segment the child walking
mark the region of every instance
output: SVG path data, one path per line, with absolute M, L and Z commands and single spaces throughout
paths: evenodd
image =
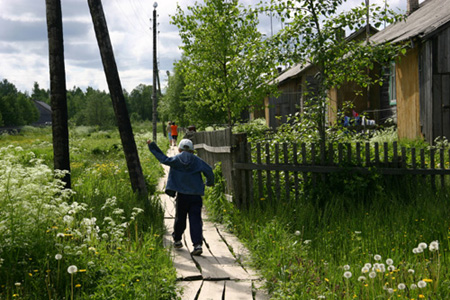
M 169 174 L 165 192 L 172 197 L 176 196 L 176 213 L 174 227 L 174 231 L 172 234 L 174 241 L 174 248 L 183 248 L 181 240 L 186 227 L 186 219 L 189 214 L 190 235 L 194 248 L 191 255 L 202 255 L 202 249 L 203 240 L 202 231 L 202 220 L 201 216 L 202 202 L 205 186 L 214 186 L 214 174 L 211 167 L 205 162 L 194 154 L 193 142 L 187 139 L 182 139 L 178 146 L 179 154 L 172 157 L 167 157 L 153 141 L 149 140 L 147 142 L 150 152 L 163 164 L 170 166 Z M 206 179 L 206 183 L 203 182 L 202 173 Z

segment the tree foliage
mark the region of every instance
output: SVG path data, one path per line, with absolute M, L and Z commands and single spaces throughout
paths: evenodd
M 267 47 L 263 35 L 257 30 L 258 20 L 257 11 L 240 6 L 237 0 L 224 1 L 220 0 L 205 0 L 203 5 L 197 3 L 193 6 L 188 7 L 188 13 L 186 13 L 178 6 L 176 15 L 172 17 L 172 23 L 178 27 L 183 44 L 181 48 L 186 59 L 183 63 L 183 74 L 186 85 L 186 92 L 191 100 L 187 109 L 193 113 L 197 122 L 209 122 L 214 124 L 226 122 L 230 125 L 240 120 L 241 114 L 245 110 L 262 105 L 262 100 L 269 91 L 267 83 L 275 73 L 273 48 Z
M 317 86 L 315 94 L 308 98 L 313 101 L 308 105 L 309 113 L 305 115 L 311 117 L 323 140 L 325 139 L 325 114 L 327 107 L 328 97 L 327 92 L 334 87 L 338 88 L 346 82 L 354 82 L 362 88 L 366 88 L 371 85 L 383 83 L 381 76 L 374 78 L 368 70 L 373 70 L 376 64 L 385 65 L 403 51 L 403 45 L 375 44 L 361 40 L 350 40 L 342 38 L 345 31 L 353 31 L 366 26 L 368 15 L 372 25 L 378 28 L 384 23 L 388 24 L 400 20 L 401 16 L 397 15 L 391 10 L 383 9 L 375 5 L 355 7 L 346 12 L 342 12 L 342 6 L 347 0 L 273 0 L 261 7 L 263 11 L 271 10 L 278 13 L 283 21 L 288 21 L 290 25 L 278 33 L 272 41 L 274 46 L 280 49 L 283 61 L 290 63 L 301 63 L 305 66 L 309 64 L 316 68 L 318 72 L 315 77 Z
M 173 74 L 168 74 L 168 84 L 166 90 L 159 103 L 158 108 L 158 112 L 161 119 L 167 121 L 175 121 L 179 126 L 186 127 L 190 125 L 193 119 L 198 119 L 190 113 L 192 112 L 186 113 L 189 109 L 190 98 L 185 91 L 185 81 L 182 68 L 186 60 L 183 56 L 180 61 L 176 62 L 174 66 L 174 70 Z M 199 126 L 197 121 L 197 126 Z
M 27 95 L 18 91 L 14 84 L 11 83 L 4 79 L 0 83 L 0 126 L 21 126 L 30 124 L 38 120 L 39 116 L 39 112 L 36 107 Z

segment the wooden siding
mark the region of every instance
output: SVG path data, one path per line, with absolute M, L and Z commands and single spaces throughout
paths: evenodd
M 432 76 L 433 71 L 432 54 L 433 44 L 431 39 L 423 44 L 421 49 L 419 65 L 420 79 L 420 122 L 421 130 L 422 134 L 427 141 L 431 142 L 433 138 L 433 131 L 432 106 L 433 102 L 432 99 L 432 85 L 433 87 Z
M 397 117 L 398 135 L 400 139 L 415 139 L 421 137 L 419 118 L 419 113 L 420 109 L 419 102 L 419 78 L 418 49 L 414 48 L 409 51 L 397 61 L 396 70 L 397 102 Z

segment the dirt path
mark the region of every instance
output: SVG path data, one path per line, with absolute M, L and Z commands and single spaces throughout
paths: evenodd
M 203 254 L 199 256 L 191 256 L 192 246 L 189 234 L 189 224 L 183 236 L 183 249 L 173 249 L 171 236 L 175 215 L 175 199 L 162 193 L 161 199 L 165 212 L 165 223 L 167 231 L 164 238 L 165 246 L 171 249 L 179 283 L 179 294 L 182 300 L 203 300 L 210 299 L 215 300 L 262 299 L 270 299 L 262 290 L 257 288 L 261 286 L 261 280 L 257 273 L 246 266 L 246 260 L 249 256 L 248 251 L 236 237 L 226 231 L 223 226 L 210 222 L 206 213 L 203 209 L 203 235 L 204 239 Z M 163 191 L 167 179 L 168 167 L 164 166 L 166 175 L 160 180 L 158 189 Z M 175 149 L 169 149 L 167 156 L 175 155 Z

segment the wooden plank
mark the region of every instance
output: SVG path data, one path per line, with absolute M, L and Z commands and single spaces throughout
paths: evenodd
M 280 201 L 281 196 L 280 177 L 280 172 L 281 171 L 277 170 L 275 172 L 275 196 L 278 202 Z M 279 145 L 277 142 L 275 145 L 275 164 L 278 165 L 280 164 L 279 159 Z
M 203 281 L 203 282 L 199 296 L 196 300 L 215 300 L 222 299 L 224 292 L 225 285 L 224 281 Z
M 299 200 L 300 191 L 299 188 L 299 172 L 294 172 L 294 181 L 295 195 L 295 199 L 296 201 Z M 293 161 L 294 165 L 298 165 L 297 143 L 294 143 L 293 146 Z
M 186 300 L 194 300 L 197 295 L 199 292 L 202 285 L 202 280 L 197 280 L 199 281 L 186 281 L 177 283 L 177 287 L 181 288 L 181 299 Z
M 259 170 L 257 171 L 258 181 L 258 192 L 259 200 L 263 199 L 264 197 L 263 189 L 262 172 L 263 171 Z M 258 142 L 256 146 L 257 156 L 257 164 L 262 164 L 261 155 L 261 144 L 259 143 Z
M 172 198 L 166 194 L 161 194 L 160 197 L 161 201 L 161 205 L 164 210 L 164 217 L 167 218 L 174 218 L 176 214 L 175 202 L 175 198 Z
M 268 197 L 268 201 L 272 201 L 273 200 L 272 189 L 272 182 L 271 171 L 269 170 L 267 170 L 266 175 L 266 180 L 267 178 L 266 184 Z M 265 147 L 266 157 L 266 165 L 270 165 L 271 161 L 270 156 L 270 147 L 269 143 L 266 143 Z
M 225 295 L 224 299 L 227 300 L 253 300 L 252 291 L 252 282 L 250 281 L 227 281 L 225 285 Z
M 441 109 L 442 117 L 442 122 L 443 136 L 447 138 L 448 139 L 450 139 L 450 83 L 450 75 L 445 74 L 447 75 L 442 75 L 442 111 Z
M 290 200 L 290 184 L 289 175 L 289 171 L 284 171 L 285 179 L 285 200 L 288 201 Z M 283 143 L 283 148 L 284 162 L 285 164 L 289 164 L 288 157 L 288 147 L 287 143 Z

